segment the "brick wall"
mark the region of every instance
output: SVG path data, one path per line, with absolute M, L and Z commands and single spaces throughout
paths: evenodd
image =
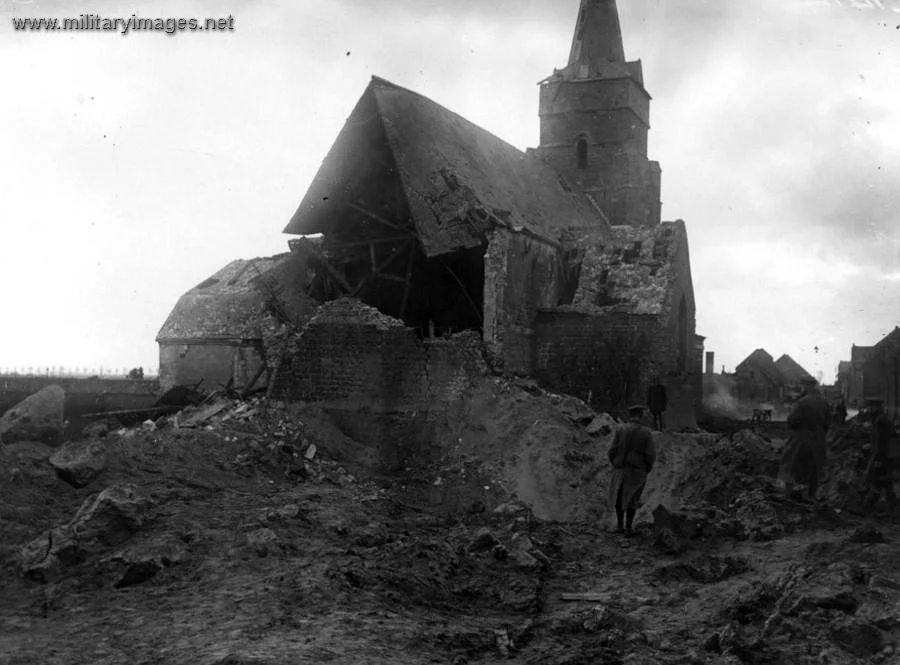
M 210 390 L 223 387 L 233 378 L 235 388 L 241 388 L 254 377 L 262 362 L 259 350 L 251 344 L 200 342 L 179 343 L 163 342 L 160 346 L 159 384 L 163 391 L 177 385 L 194 385 L 201 381 L 204 389 Z
M 657 316 L 616 313 L 605 315 L 594 315 L 573 311 L 541 311 L 537 318 L 536 365 L 535 376 L 540 383 L 549 389 L 573 395 L 586 400 L 597 410 L 615 410 L 634 402 L 643 402 L 649 381 L 670 338 Z
M 666 385 L 670 404 L 667 416 L 667 426 L 674 429 L 695 426 L 695 414 L 702 395 L 702 374 L 672 375 L 668 372 L 675 353 L 675 341 L 670 322 L 657 315 L 637 315 L 618 312 L 605 315 L 588 314 L 570 310 L 540 311 L 537 321 L 536 362 L 535 379 L 548 390 L 570 394 L 585 400 L 596 410 L 619 413 L 630 404 L 645 404 L 648 389 L 655 375 Z
M 530 376 L 534 370 L 535 320 L 540 309 L 554 307 L 559 303 L 563 288 L 559 253 L 559 249 L 539 240 L 498 228 L 492 235 L 485 256 L 484 342 L 494 368 L 507 375 Z
M 427 459 L 435 451 L 430 446 L 435 421 L 446 414 L 446 409 L 464 394 L 475 378 L 489 371 L 482 355 L 482 343 L 477 333 L 469 332 L 449 337 L 421 340 L 415 332 L 398 321 L 392 325 L 372 325 L 348 316 L 336 317 L 314 317 L 303 329 L 287 365 L 279 373 L 272 393 L 276 399 L 317 403 L 326 410 L 340 429 L 353 439 L 377 449 L 378 457 L 385 470 L 401 467 L 414 459 Z M 373 310 L 360 303 L 351 305 L 364 314 Z M 349 306 L 326 303 L 322 308 Z
M 315 402 L 343 408 L 364 409 L 379 413 L 413 412 L 456 399 L 470 384 L 471 378 L 485 370 L 475 348 L 478 344 L 477 334 L 471 333 L 422 341 L 411 328 L 401 327 L 385 330 L 363 325 L 340 325 L 308 325 L 298 340 L 297 349 L 279 375 L 274 388 L 274 397 L 285 400 Z

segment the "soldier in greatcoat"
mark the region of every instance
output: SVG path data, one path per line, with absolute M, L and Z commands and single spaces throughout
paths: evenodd
M 617 531 L 629 536 L 633 534 L 633 523 L 638 504 L 648 476 L 652 469 L 656 460 L 656 453 L 651 429 L 642 424 L 643 406 L 634 406 L 629 409 L 629 420 L 617 428 L 608 455 L 613 468 L 609 488 L 609 502 L 611 507 L 615 509 L 617 520 Z
M 807 488 L 807 495 L 810 500 L 815 501 L 819 484 L 826 462 L 826 436 L 831 420 L 830 408 L 826 400 L 821 396 L 816 380 L 810 379 L 805 382 L 806 394 L 796 403 L 787 420 L 790 434 L 782 456 L 779 474 L 783 482 L 788 496 L 792 495 L 795 482 L 805 484 Z

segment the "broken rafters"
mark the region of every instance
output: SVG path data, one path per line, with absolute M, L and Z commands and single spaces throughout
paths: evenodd
M 478 306 L 472 298 L 468 290 L 460 279 L 452 269 L 439 258 L 437 260 L 442 267 L 448 271 L 450 275 L 458 285 L 477 316 L 479 321 L 483 323 L 483 316 Z
M 363 278 L 349 296 L 356 297 L 369 282 L 373 277 L 377 276 L 385 270 L 401 253 L 414 242 L 412 238 L 401 246 L 395 249 L 390 256 L 373 270 L 370 274 Z
M 344 242 L 336 243 L 328 242 L 328 248 L 330 251 L 376 244 L 382 244 L 395 243 L 410 240 L 408 235 L 402 236 L 394 236 L 388 237 Z
M 301 242 L 294 243 L 290 246 L 300 252 L 304 252 L 306 256 L 321 266 L 337 285 L 346 293 L 350 293 L 353 289 L 344 276 L 336 269 L 330 263 L 328 259 L 317 246 L 305 239 L 300 239 Z
M 402 319 L 405 313 L 406 307 L 412 284 L 411 281 L 416 252 L 416 247 L 411 242 L 410 246 L 406 272 L 404 280 L 405 284 L 398 316 L 398 318 Z
M 407 280 L 406 279 L 397 275 L 386 273 L 382 273 L 375 276 L 380 279 L 384 279 L 406 284 Z
M 370 219 L 386 226 L 407 234 L 407 237 L 415 237 L 413 232 L 409 228 L 404 228 L 396 223 L 390 221 L 381 216 L 376 214 L 357 204 L 349 202 L 344 205 L 364 215 Z

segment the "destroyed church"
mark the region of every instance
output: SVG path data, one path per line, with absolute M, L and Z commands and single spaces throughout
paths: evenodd
M 232 296 L 218 283 L 199 286 L 185 294 L 161 332 L 161 377 L 170 384 L 204 380 L 213 357 L 221 359 L 216 382 L 242 385 L 260 364 L 268 364 L 275 396 L 366 408 L 378 413 L 418 412 L 426 399 L 436 404 L 466 389 L 466 372 L 483 371 L 531 380 L 545 389 L 582 398 L 598 410 L 615 410 L 646 399 L 648 385 L 657 380 L 668 386 L 670 427 L 692 426 L 701 395 L 702 338 L 695 333 L 695 305 L 685 222 L 661 221 L 660 164 L 648 159 L 649 103 L 640 61 L 626 61 L 615 0 L 582 0 L 567 66 L 552 73 L 539 86 L 540 146 L 523 152 L 424 96 L 375 76 L 367 86 L 286 228 L 294 267 L 269 280 L 261 271 L 253 280 L 261 308 L 245 307 L 254 323 L 234 321 Z M 285 307 L 300 332 L 289 346 L 266 348 L 266 330 L 284 318 Z M 199 319 L 184 313 L 205 288 L 203 324 L 179 327 L 172 318 Z

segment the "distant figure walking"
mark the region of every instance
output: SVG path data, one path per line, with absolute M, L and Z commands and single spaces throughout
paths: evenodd
M 787 423 L 791 432 L 781 459 L 780 476 L 784 483 L 786 495 L 792 496 L 795 482 L 807 485 L 807 493 L 810 500 L 815 501 L 821 475 L 824 470 L 827 452 L 826 447 L 826 434 L 829 428 L 831 415 L 828 403 L 821 395 L 815 380 L 809 379 L 803 382 L 807 392 L 795 405 L 788 418 Z
M 893 423 L 884 412 L 882 399 L 869 400 L 869 409 L 872 420 L 872 453 L 866 473 L 868 490 L 863 509 L 867 514 L 873 511 L 882 493 L 885 495 L 889 515 L 895 516 L 897 507 L 897 499 L 894 489 L 894 484 L 900 463 L 900 443 Z
M 658 378 L 654 378 L 653 384 L 649 387 L 648 392 L 647 404 L 653 418 L 653 425 L 656 430 L 663 431 L 665 426 L 664 419 L 664 415 L 667 408 L 667 395 L 665 386 L 661 384 Z
M 633 535 L 633 523 L 638 504 L 649 474 L 654 466 L 656 454 L 651 430 L 642 424 L 643 406 L 634 406 L 629 409 L 629 421 L 618 427 L 608 454 L 609 460 L 613 467 L 609 490 L 609 504 L 615 509 L 617 520 L 617 531 L 628 536 Z

